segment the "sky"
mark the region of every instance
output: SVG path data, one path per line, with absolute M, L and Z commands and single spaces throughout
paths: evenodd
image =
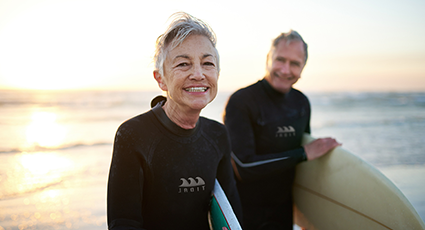
M 205 1 L 192 0 L 182 1 L 168 0 L 158 1 L 122 0 L 0 0 L 0 89 L 97 89 L 120 90 L 159 90 L 152 73 L 154 66 L 152 61 L 156 38 L 164 32 L 169 23 L 169 18 L 174 12 L 183 11 L 201 19 L 212 27 L 218 38 L 217 47 L 220 54 L 220 67 L 219 90 L 235 90 L 264 78 L 266 57 L 272 40 L 281 33 L 292 29 L 298 31 L 309 45 L 309 59 L 300 79 L 295 88 L 311 91 L 425 91 L 425 0 L 366 0 L 350 1 L 316 0 L 282 1 L 231 1 L 227 0 Z

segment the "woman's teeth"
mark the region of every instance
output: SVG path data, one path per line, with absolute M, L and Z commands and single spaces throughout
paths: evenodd
M 190 88 L 183 89 L 186 91 L 189 92 L 205 92 L 207 89 L 207 87 L 192 87 Z

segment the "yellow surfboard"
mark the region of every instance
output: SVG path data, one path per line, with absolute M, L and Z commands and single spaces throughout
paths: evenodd
M 425 230 L 425 224 L 411 204 L 399 189 L 386 177 L 378 170 L 361 159 L 341 147 L 337 147 L 328 154 L 318 159 L 299 164 L 296 169 L 296 175 L 293 189 L 294 193 L 294 222 L 299 226 L 309 230 L 334 229 L 354 230 L 363 229 L 394 229 Z M 303 144 L 310 142 L 315 139 L 305 133 L 303 140 Z

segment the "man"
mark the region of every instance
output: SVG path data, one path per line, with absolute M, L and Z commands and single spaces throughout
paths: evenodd
M 275 39 L 267 56 L 267 72 L 263 79 L 245 88 L 239 90 L 231 96 L 226 107 L 224 122 L 230 135 L 232 146 L 232 155 L 235 172 L 238 179 L 237 184 L 244 214 L 243 219 L 243 230 L 274 229 L 293 229 L 292 202 L 292 187 L 296 165 L 306 160 L 313 160 L 323 155 L 340 144 L 333 138 L 323 138 L 301 147 L 303 133 L 310 133 L 310 104 L 308 98 L 302 93 L 292 87 L 300 77 L 308 58 L 307 45 L 299 34 L 295 30 L 282 34 Z

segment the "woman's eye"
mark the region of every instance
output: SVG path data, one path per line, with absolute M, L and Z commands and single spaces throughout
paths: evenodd
M 176 66 L 179 67 L 183 67 L 188 66 L 188 63 L 180 63 Z
M 205 62 L 204 65 L 213 66 L 215 66 L 215 64 L 211 62 Z

